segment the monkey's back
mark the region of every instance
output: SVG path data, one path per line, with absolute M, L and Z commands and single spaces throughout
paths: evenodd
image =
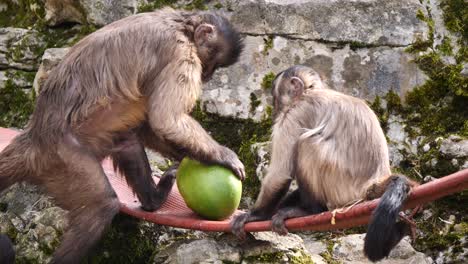
M 35 141 L 53 142 L 66 132 L 71 130 L 79 134 L 78 129 L 94 135 L 100 131 L 104 131 L 103 137 L 108 137 L 108 131 L 124 130 L 136 125 L 144 119 L 146 108 L 145 96 L 147 92 L 142 89 L 155 79 L 157 75 L 171 59 L 176 49 L 174 44 L 169 45 L 170 41 L 182 36 L 183 29 L 178 22 L 183 18 L 180 12 L 169 12 L 158 11 L 131 16 L 112 23 L 87 36 L 71 48 L 65 57 L 50 73 L 39 94 L 33 116 L 29 126 Z M 91 119 L 94 123 L 86 123 Z
M 300 173 L 307 174 L 299 180 L 299 184 L 307 188 L 331 209 L 343 206 L 363 197 L 363 187 L 368 185 L 380 178 L 390 176 L 390 170 L 388 149 L 384 133 L 376 116 L 363 100 L 328 89 L 317 89 L 306 92 L 303 109 L 308 112 L 304 114 L 305 118 L 302 122 L 306 129 L 299 140 L 298 149 L 298 161 Z

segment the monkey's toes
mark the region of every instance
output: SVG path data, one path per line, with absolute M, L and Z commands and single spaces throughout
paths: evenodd
M 272 219 L 272 231 L 277 233 L 280 235 L 287 235 L 288 233 L 288 231 L 285 225 L 285 219 L 284 219 L 280 217 L 275 217 L 275 215 Z
M 231 228 L 231 232 L 239 239 L 241 240 L 245 240 L 246 238 L 246 233 L 244 229 L 244 228 L 246 221 L 249 217 L 249 213 L 243 213 L 245 214 L 238 215 L 232 220 L 230 224 Z

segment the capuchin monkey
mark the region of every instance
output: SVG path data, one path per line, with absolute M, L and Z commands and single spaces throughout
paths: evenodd
M 391 173 L 386 139 L 376 116 L 363 100 L 326 88 L 319 76 L 314 70 L 305 66 L 294 66 L 278 74 L 273 83 L 272 92 L 274 103 L 274 123 L 272 137 L 272 155 L 268 172 L 262 183 L 261 190 L 254 206 L 249 212 L 237 216 L 231 221 L 232 232 L 240 238 L 245 238 L 244 224 L 248 222 L 272 218 L 272 230 L 280 234 L 286 234 L 285 219 L 304 216 L 343 207 L 361 199 L 369 200 L 377 198 L 383 195 L 377 208 L 373 213 L 366 236 L 364 250 L 367 257 L 374 262 L 387 256 L 391 250 L 409 230 L 407 223 L 397 221 L 399 213 L 411 187 L 417 185 L 405 177 Z M 297 181 L 298 189 L 286 195 L 293 178 Z
M 69 211 L 69 225 L 58 248 L 53 254 L 51 263 L 78 263 L 101 237 L 105 229 L 119 210 L 119 201 L 101 166 L 101 161 L 107 156 L 112 157 L 115 168 L 121 172 L 141 203 L 144 210 L 154 211 L 163 204 L 174 182 L 175 168 L 170 169 L 164 175 L 157 186 L 151 176 L 151 171 L 144 147 L 147 147 L 178 160 L 186 156 L 211 164 L 219 164 L 231 169 L 241 179 L 245 178 L 244 166 L 233 151 L 217 143 L 189 114 L 201 92 L 202 82 L 209 80 L 217 68 L 230 66 L 237 61 L 243 48 L 243 41 L 240 35 L 223 16 L 207 12 L 184 12 L 167 8 L 158 11 L 134 15 L 112 23 L 91 34 L 76 44 L 57 67 L 51 72 L 38 97 L 34 113 L 26 128 L 0 155 L 0 192 L 19 180 L 43 186 L 61 207 Z

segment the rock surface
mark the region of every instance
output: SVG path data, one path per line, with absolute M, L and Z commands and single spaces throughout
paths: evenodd
M 104 0 L 80 0 L 80 2 L 85 11 L 87 15 L 87 21 L 92 24 L 96 25 L 101 26 L 105 25 L 117 20 L 136 13 L 138 5 L 138 3 L 143 1 L 129 0 L 112 1 Z
M 356 234 L 354 235 L 346 236 L 338 239 L 333 250 L 333 255 L 345 264 L 362 264 L 373 263 L 367 260 L 362 251 L 364 243 L 364 234 Z M 405 264 L 409 263 L 420 264 L 429 264 L 433 263 L 432 259 L 419 252 L 415 251 L 409 242 L 407 238 L 405 238 L 393 249 L 388 258 L 381 261 L 378 263 L 385 264 Z
M 393 0 L 389 1 L 369 0 L 346 1 L 342 0 L 333 1 L 323 0 L 263 0 L 259 1 L 245 0 L 237 2 L 229 7 L 233 10 L 232 21 L 246 34 L 253 35 L 272 34 L 297 38 L 331 42 L 357 42 L 369 45 L 404 46 L 411 44 L 418 38 L 427 39 L 428 35 L 428 27 L 416 17 L 415 10 L 424 9 L 418 0 Z
M 42 48 L 45 44 L 36 31 L 26 29 L 9 27 L 7 28 L 0 28 L 0 69 L 12 68 L 24 70 L 37 70 L 41 54 L 38 54 L 37 50 Z
M 34 80 L 34 84 L 33 86 L 36 93 L 38 94 L 41 86 L 46 79 L 51 70 L 62 60 L 69 50 L 69 48 L 50 48 L 52 49 L 47 49 L 42 57 L 40 66 Z
M 440 148 L 440 152 L 445 155 L 451 158 L 463 158 L 468 157 L 468 139 L 464 139 L 459 136 L 454 135 L 450 135 L 447 139 L 442 140 L 442 142 Z
M 45 0 L 45 8 L 46 14 L 45 18 L 49 25 L 54 26 L 67 22 L 84 23 L 89 23 L 98 26 L 103 26 L 112 22 L 133 14 L 135 14 L 139 5 L 148 1 L 144 0 L 118 0 L 120 1 L 112 0 L 62 0 Z
M 82 9 L 79 2 L 74 0 L 45 0 L 45 19 L 50 26 L 55 26 L 66 22 L 85 23 L 85 13 L 80 9 Z
M 14 241 L 17 254 L 17 259 L 30 264 L 33 260 L 36 263 L 47 263 L 50 257 L 50 251 L 56 247 L 59 241 L 60 236 L 68 222 L 65 217 L 65 211 L 53 205 L 53 201 L 48 197 L 42 195 L 38 188 L 24 184 L 17 184 L 0 195 L 0 203 L 6 210 L 0 210 L 0 233 L 8 234 Z
M 246 49 L 241 57 L 240 62 L 226 69 L 221 69 L 215 74 L 214 79 L 205 86 L 202 101 L 206 111 L 222 115 L 260 120 L 265 116 L 267 106 L 271 100 L 270 87 L 262 87 L 262 83 L 268 74 L 276 74 L 294 64 L 302 64 L 310 66 L 317 70 L 330 88 L 352 95 L 367 99 L 372 99 L 377 95 L 383 95 L 392 90 L 402 96 L 413 87 L 422 83 L 427 79 L 412 61 L 412 56 L 404 52 L 402 48 L 381 47 L 352 49 L 349 44 L 337 48 L 332 44 L 325 44 L 313 41 L 307 41 L 278 37 L 268 38 L 247 36 L 245 39 Z M 252 97 L 259 101 L 259 106 L 252 107 Z

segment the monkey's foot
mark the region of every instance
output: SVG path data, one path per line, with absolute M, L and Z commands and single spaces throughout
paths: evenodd
M 414 242 L 416 238 L 416 232 L 417 228 L 416 224 L 413 219 L 414 211 L 411 213 L 413 214 L 407 215 L 402 212 L 401 211 L 399 215 L 402 220 L 403 221 L 407 223 L 410 229 L 410 236 L 412 241 Z
M 167 199 L 170 192 L 171 191 L 176 179 L 176 175 L 178 164 L 172 166 L 161 176 L 157 186 L 151 189 L 151 193 L 147 199 L 141 199 L 140 201 L 142 204 L 141 208 L 146 211 L 151 211 L 149 212 L 155 211 L 161 207 Z
M 248 221 L 250 217 L 250 213 L 248 212 L 235 216 L 233 219 L 230 224 L 231 228 L 231 232 L 239 239 L 241 240 L 245 240 L 246 238 L 246 233 L 244 229 L 244 226 Z
M 277 233 L 280 235 L 287 235 L 288 233 L 288 231 L 285 225 L 285 218 L 283 215 L 279 214 L 275 214 L 272 218 L 272 228 L 271 226 L 272 231 Z

